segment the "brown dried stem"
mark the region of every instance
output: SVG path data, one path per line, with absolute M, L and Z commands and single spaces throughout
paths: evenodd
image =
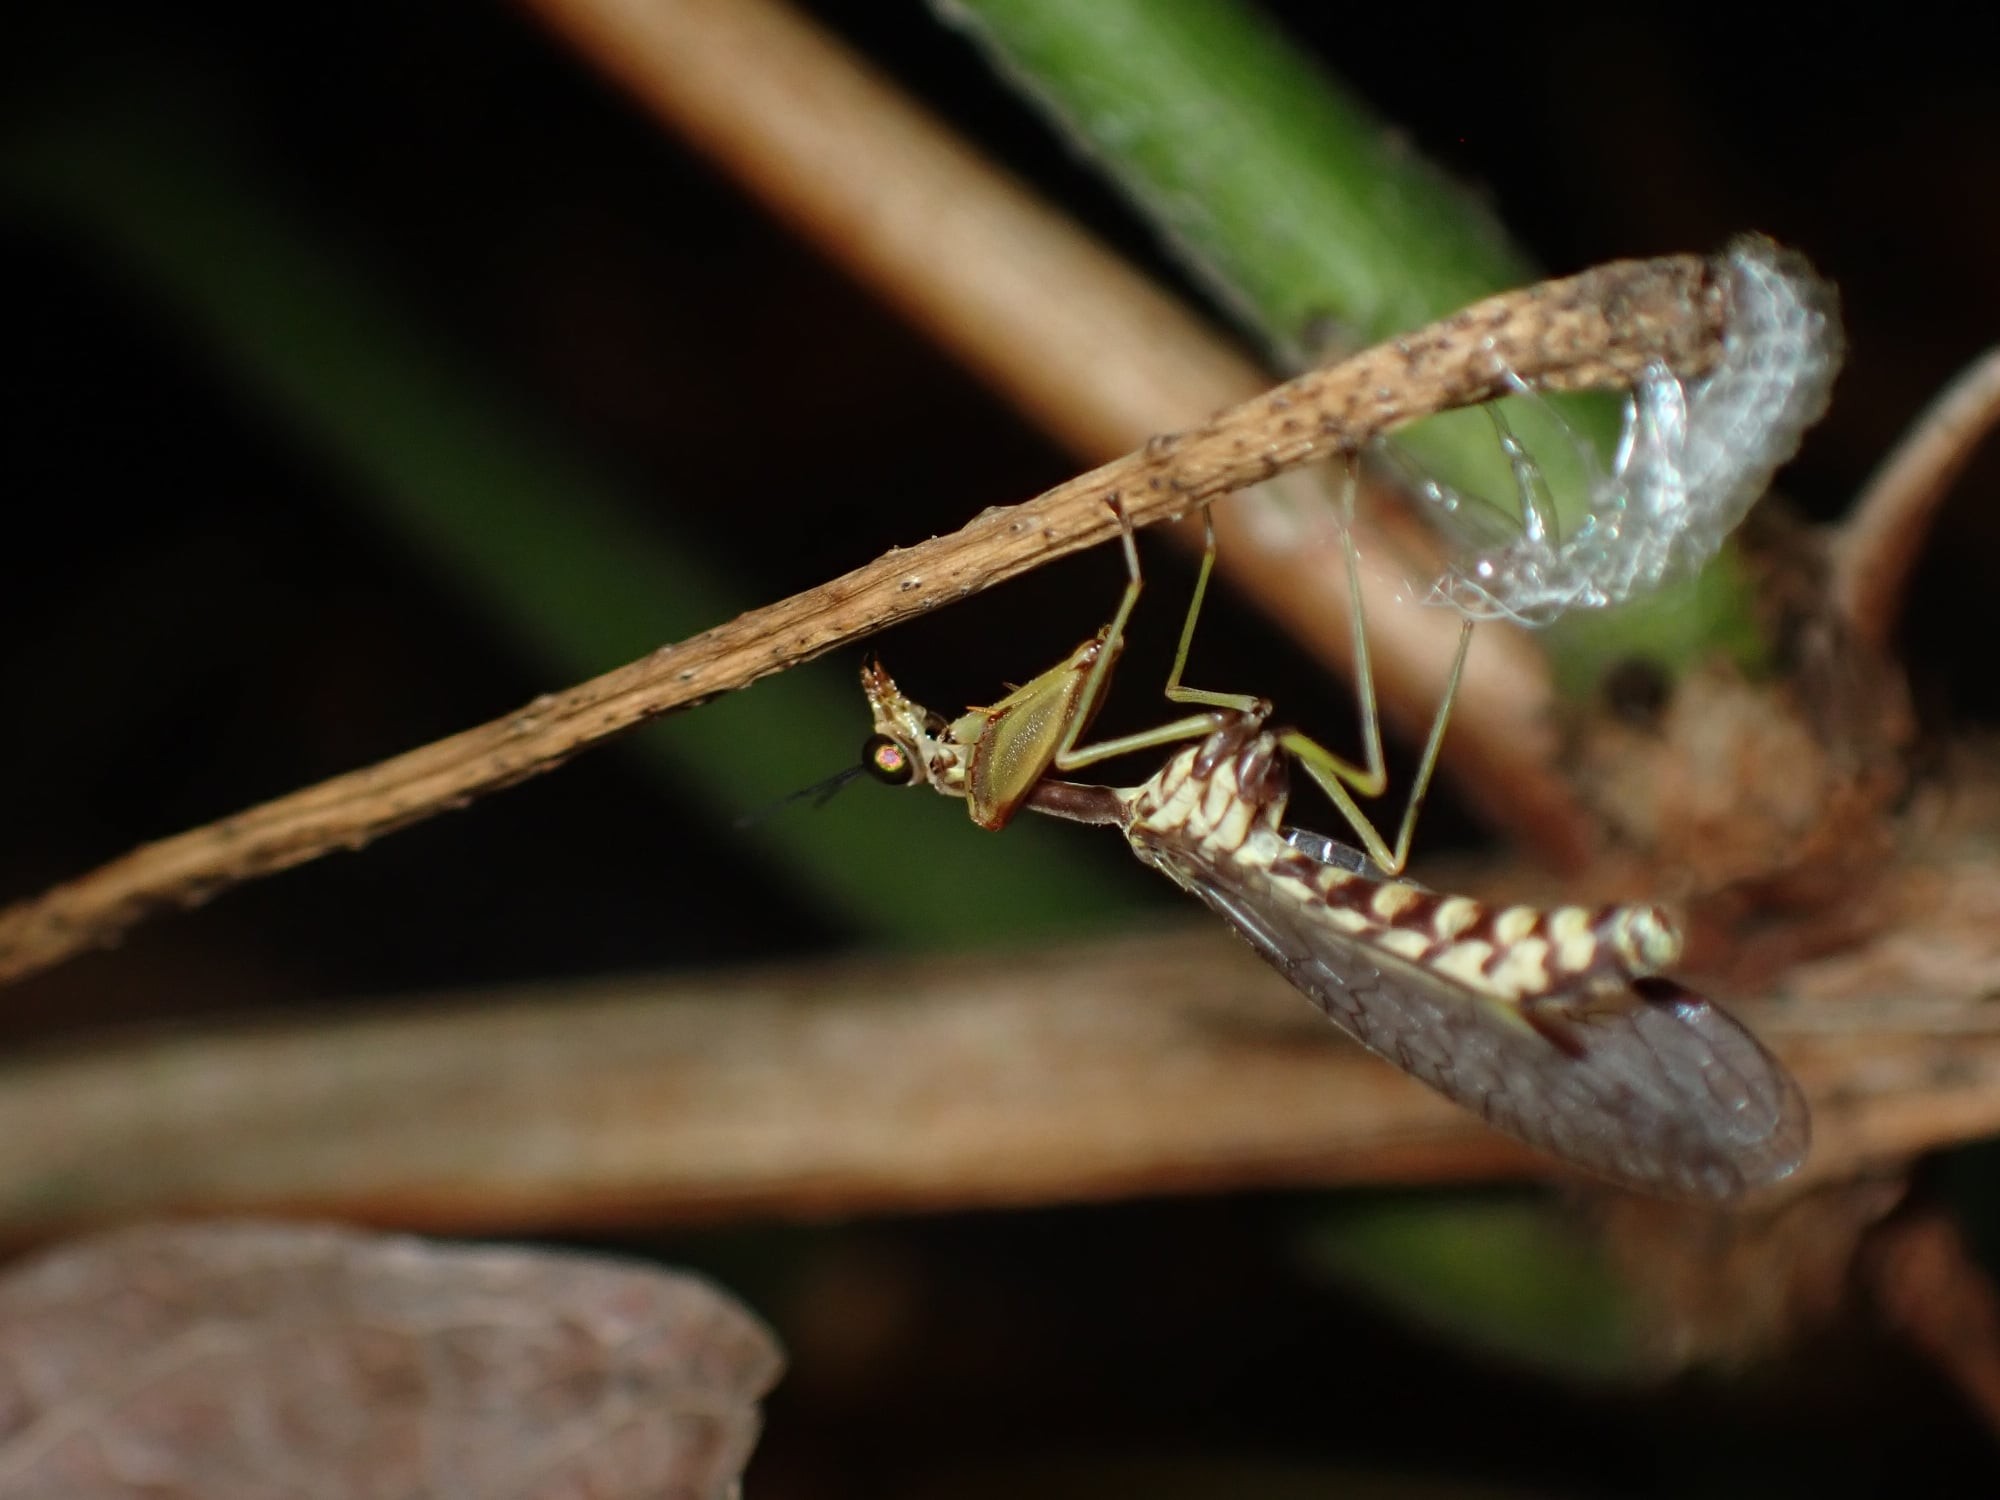
M 0 1064 L 0 1235 L 40 1238 L 91 1221 L 164 1212 L 293 1212 L 436 1230 L 489 1231 L 729 1217 L 842 1215 L 1283 1185 L 1499 1180 L 1560 1170 L 1345 1041 L 1275 973 L 1211 923 L 1036 953 L 858 961 L 661 982 L 627 981 L 461 997 L 449 1009 L 398 1002 L 374 1017 L 153 1040 Z M 2000 1128 L 2000 1016 L 1984 998 L 2000 981 L 2000 956 L 1989 937 L 2000 908 L 2000 870 L 1956 833 L 1957 850 L 1937 850 L 1955 899 L 1918 889 L 1879 940 L 1799 968 L 1770 999 L 1740 1010 L 1792 1067 L 1813 1103 L 1817 1138 L 1805 1178 L 1834 1182 Z
M 1113 501 L 1139 526 L 1194 510 L 1230 492 L 1315 460 L 1355 451 L 1380 433 L 1434 412 L 1494 399 L 1516 378 L 1553 391 L 1626 384 L 1652 360 L 1695 375 L 1713 359 L 1727 295 L 1706 261 L 1678 257 L 1612 265 L 1486 300 L 1444 321 L 1283 385 L 1181 434 L 1166 437 L 1017 506 L 989 510 L 952 535 L 891 552 L 846 576 L 756 611 L 476 728 L 133 851 L 87 875 L 0 911 L 0 981 L 22 977 L 117 936 L 154 910 L 197 903 L 240 881 L 287 868 L 334 849 L 349 848 L 555 766 L 592 744 L 670 711 L 687 708 L 1118 534 Z
M 1886 651 L 1900 615 L 1908 585 L 1938 509 L 1980 441 L 2000 417 L 2000 348 L 1975 361 L 1938 395 L 1872 477 L 1839 532 L 1833 553 L 1832 595 L 1839 615 L 1848 621 L 1858 642 Z
M 1269 378 L 1159 289 L 990 162 L 828 33 L 776 0 L 529 0 L 550 28 L 825 255 L 849 271 L 1011 401 L 1035 424 L 1089 462 L 1112 458 L 1167 423 L 1192 422 L 1267 385 Z

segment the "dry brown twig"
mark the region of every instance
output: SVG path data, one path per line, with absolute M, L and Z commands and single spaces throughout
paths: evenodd
M 1550 392 L 1626 385 L 1652 361 L 1692 377 L 1710 368 L 1726 313 L 1726 281 L 1702 258 L 1684 256 L 1609 265 L 1493 298 L 1329 368 L 1312 371 L 1177 435 L 1166 436 L 1021 505 L 988 510 L 952 535 L 891 552 L 843 577 L 736 619 L 474 729 L 138 849 L 78 879 L 0 911 L 0 981 L 21 978 L 116 937 L 154 910 L 198 903 L 232 885 L 370 840 L 544 771 L 614 734 L 753 682 L 1118 534 L 1114 501 L 1137 527 L 1188 513 L 1238 489 L 1322 458 L 1354 453 L 1375 437 L 1428 414 L 1494 399 L 1521 381 Z

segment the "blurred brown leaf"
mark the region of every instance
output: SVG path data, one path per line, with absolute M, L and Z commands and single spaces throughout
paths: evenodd
M 287 1497 L 585 1500 L 587 1496 L 703 1500 L 731 1493 L 758 1434 L 758 1398 L 774 1383 L 783 1359 L 771 1332 L 726 1294 L 688 1274 L 580 1254 L 509 1247 L 461 1247 L 332 1227 L 240 1222 L 142 1226 L 71 1243 L 0 1277 L 0 1499 L 282 1500 Z

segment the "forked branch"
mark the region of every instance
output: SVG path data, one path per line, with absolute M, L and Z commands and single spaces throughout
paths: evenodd
M 1406 422 L 1505 395 L 1517 380 L 1551 392 L 1628 385 L 1650 362 L 1663 362 L 1685 378 L 1706 372 L 1716 355 L 1727 302 L 1726 284 L 1708 261 L 1685 256 L 1610 265 L 1485 300 L 1438 323 L 1277 387 L 1184 432 L 1164 437 L 1020 505 L 989 510 L 952 535 L 891 552 L 862 568 L 467 731 L 136 850 L 76 880 L 0 912 L 0 982 L 26 976 L 114 938 L 157 909 L 195 905 L 228 887 L 382 835 L 549 769 L 589 746 L 652 719 L 738 688 L 1119 534 L 1113 499 L 1136 527 L 1159 522 L 1306 463 L 1348 453 Z

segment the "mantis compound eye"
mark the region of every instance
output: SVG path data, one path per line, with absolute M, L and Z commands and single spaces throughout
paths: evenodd
M 877 733 L 869 737 L 863 746 L 862 766 L 870 775 L 887 784 L 901 786 L 910 784 L 915 780 L 917 769 L 915 759 L 908 747 L 888 735 Z

